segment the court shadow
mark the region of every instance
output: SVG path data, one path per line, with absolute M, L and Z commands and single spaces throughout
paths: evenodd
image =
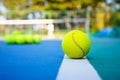
M 65 59 L 76 60 L 83 60 L 88 59 L 86 57 L 80 58 L 69 58 L 69 57 L 65 55 L 64 57 Z
M 91 56 L 90 56 L 85 57 L 89 60 L 93 60 L 95 59 Z

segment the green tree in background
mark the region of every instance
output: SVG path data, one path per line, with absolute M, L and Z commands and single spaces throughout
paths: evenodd
M 105 0 L 4 0 L 4 2 L 3 2 L 6 7 L 7 7 L 9 11 L 8 12 L 9 16 L 7 17 L 11 17 L 8 19 L 13 19 L 13 17 L 17 18 L 15 17 L 19 16 L 23 17 L 29 13 L 31 13 L 37 11 L 48 11 L 53 10 L 53 11 L 57 10 L 61 11 L 60 10 L 64 11 L 62 10 L 66 11 L 64 10 L 77 10 L 81 9 L 86 8 L 89 6 L 93 6 L 92 7 L 96 6 L 99 2 L 103 2 Z
M 16 10 L 25 9 L 24 6 L 30 6 L 26 8 L 29 8 L 27 9 L 36 10 L 71 10 L 75 9 L 84 8 L 90 5 L 93 6 L 97 5 L 98 2 L 105 1 L 103 0 L 4 0 L 4 4 L 8 9 L 12 10 Z M 29 4 L 27 3 L 32 2 Z
M 13 10 L 18 9 L 19 10 L 23 8 L 23 6 L 25 6 L 27 2 L 27 0 L 4 0 L 4 4 L 8 9 Z
M 81 6 L 83 5 L 87 5 L 85 6 L 92 4 L 92 0 L 43 0 L 45 9 L 48 10 L 71 10 L 79 8 L 83 7 Z M 38 1 L 39 3 L 39 0 L 35 0 L 32 2 L 34 2 Z

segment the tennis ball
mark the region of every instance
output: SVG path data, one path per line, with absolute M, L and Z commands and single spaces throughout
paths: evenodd
M 25 35 L 25 42 L 30 44 L 33 43 L 33 35 Z
M 10 44 L 16 43 L 15 42 L 15 36 L 13 35 L 6 35 L 5 38 L 5 43 Z
M 41 41 L 42 40 L 40 35 L 35 34 L 33 37 L 33 39 L 35 43 L 40 43 Z
M 81 31 L 77 30 L 73 30 L 73 31 L 68 32 L 64 37 L 62 41 L 62 48 L 64 52 L 68 57 L 73 58 L 84 58 L 82 57 L 86 56 L 90 49 L 90 39 L 87 34 Z
M 16 38 L 16 42 L 17 44 L 21 44 L 25 43 L 25 39 L 24 35 L 17 35 Z
M 15 35 L 20 35 L 22 33 L 20 31 L 16 30 L 15 32 L 14 30 L 12 34 Z

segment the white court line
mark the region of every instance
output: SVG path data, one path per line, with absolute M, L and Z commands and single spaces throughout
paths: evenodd
M 86 58 L 82 59 L 70 59 L 66 56 L 65 55 L 61 66 L 57 77 L 56 80 L 102 80 L 96 71 L 89 62 Z

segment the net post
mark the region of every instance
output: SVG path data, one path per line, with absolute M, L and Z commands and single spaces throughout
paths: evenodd
M 85 29 L 87 34 L 90 35 L 90 31 L 89 24 L 89 19 L 85 19 Z

